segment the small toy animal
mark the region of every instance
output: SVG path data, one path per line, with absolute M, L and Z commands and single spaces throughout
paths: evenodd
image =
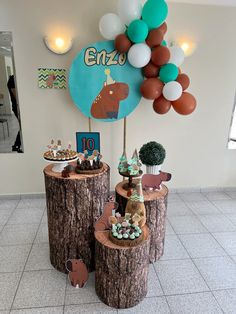
M 99 94 L 94 101 L 91 108 L 91 114 L 94 118 L 99 119 L 117 119 L 119 111 L 119 105 L 120 101 L 125 99 L 128 97 L 129 93 L 129 87 L 126 83 L 122 83 L 116 82 L 111 78 L 109 69 L 105 69 L 105 73 L 107 76 L 107 81 L 105 82 L 103 87 Z
M 71 285 L 77 288 L 79 288 L 77 287 L 83 288 L 85 284 L 88 280 L 88 271 L 86 266 L 81 259 L 71 259 L 66 261 L 66 269 L 68 270 L 69 274 L 69 279 L 71 283 Z
M 159 175 L 147 174 L 143 175 L 142 180 L 142 186 L 144 190 L 150 189 L 155 190 L 160 190 L 162 181 L 163 182 L 170 181 L 172 176 L 170 173 L 162 172 L 160 170 L 160 174 Z

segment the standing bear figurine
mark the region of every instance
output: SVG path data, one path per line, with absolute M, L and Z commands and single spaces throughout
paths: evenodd
M 69 278 L 72 286 L 73 286 L 77 288 L 83 288 L 85 284 L 88 280 L 88 271 L 86 266 L 81 259 L 71 259 L 66 261 L 66 269 L 68 270 L 69 274 Z
M 94 118 L 99 119 L 118 119 L 120 101 L 125 99 L 128 97 L 129 93 L 129 86 L 125 83 L 120 83 L 113 80 L 110 74 L 110 69 L 106 69 L 105 74 L 107 75 L 107 79 L 102 89 L 99 94 L 94 101 L 91 108 L 91 114 Z

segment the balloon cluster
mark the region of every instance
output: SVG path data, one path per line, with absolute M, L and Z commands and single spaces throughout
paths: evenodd
M 184 62 L 184 52 L 179 46 L 172 46 L 168 48 L 164 37 L 167 31 L 167 25 L 165 21 L 168 13 L 168 7 L 165 0 L 148 0 L 142 8 L 141 0 L 118 0 L 118 15 L 111 13 L 104 15 L 101 19 L 99 25 L 100 32 L 106 39 L 113 40 L 117 51 L 121 53 L 127 53 L 129 63 L 134 67 L 142 69 L 143 74 L 146 78 L 141 85 L 140 90 L 143 97 L 154 101 L 153 106 L 154 111 L 159 114 L 166 114 L 172 106 L 176 112 L 183 115 L 191 114 L 195 110 L 196 104 L 196 98 L 186 91 L 190 83 L 189 77 L 181 72 L 179 66 Z

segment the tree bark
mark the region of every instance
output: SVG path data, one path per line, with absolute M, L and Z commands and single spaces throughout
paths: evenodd
M 144 197 L 144 202 L 146 210 L 146 223 L 149 229 L 150 235 L 150 247 L 149 258 L 151 263 L 155 262 L 160 259 L 164 252 L 165 230 L 165 225 L 167 206 L 168 190 L 166 186 L 162 185 L 162 189 L 159 191 L 143 191 Z M 119 208 L 118 211 L 123 215 L 124 215 L 127 202 L 128 198 L 127 193 L 123 188 L 124 181 L 116 185 L 116 200 L 119 204 Z
M 95 258 L 96 256 L 95 265 L 96 270 L 95 273 L 95 289 L 98 296 L 101 300 L 103 302 L 109 306 L 122 309 L 132 307 L 138 304 L 146 296 L 147 291 L 149 260 L 149 232 L 146 226 L 144 228 L 144 240 L 138 245 L 134 247 L 122 247 L 115 244 L 109 240 L 109 231 L 99 231 L 95 232 L 96 245 L 95 250 Z
M 47 166 L 44 170 L 46 193 L 49 237 L 50 255 L 51 264 L 58 270 L 62 272 L 66 272 L 65 263 L 68 259 L 77 258 L 81 258 L 86 265 L 89 271 L 94 270 L 94 247 L 95 243 L 94 234 L 94 223 L 100 217 L 102 209 L 109 196 L 110 184 L 110 169 L 108 165 L 104 164 L 102 171 L 98 174 L 88 175 L 83 175 L 72 172 L 69 178 L 62 178 L 60 173 L 56 173 L 52 171 L 52 165 Z

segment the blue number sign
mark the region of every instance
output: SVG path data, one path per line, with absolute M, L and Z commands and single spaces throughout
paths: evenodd
M 76 135 L 77 148 L 77 152 L 84 152 L 84 150 L 86 150 L 88 151 L 88 155 L 92 155 L 93 151 L 96 150 L 100 152 L 100 133 L 96 132 L 77 132 Z

